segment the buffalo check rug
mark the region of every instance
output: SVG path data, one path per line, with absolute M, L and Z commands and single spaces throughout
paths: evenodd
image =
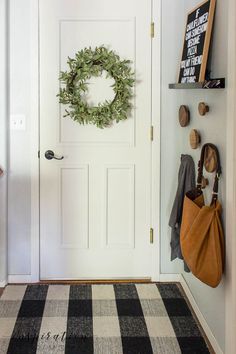
M 0 354 L 19 354 L 93 354 L 149 354 L 210 353 L 199 328 L 178 284 L 130 284 L 66 285 L 10 285 L 6 287 L 0 299 Z

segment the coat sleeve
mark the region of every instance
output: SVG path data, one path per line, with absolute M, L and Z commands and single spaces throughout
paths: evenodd
M 171 260 L 178 258 L 183 259 L 180 244 L 180 230 L 182 218 L 183 206 L 184 199 L 186 192 L 187 192 L 195 187 L 195 169 L 194 162 L 191 156 L 187 155 L 181 155 L 181 164 L 179 169 L 178 178 L 178 185 L 170 217 L 169 222 L 169 226 L 172 228 L 171 233 L 171 240 L 170 244 L 171 248 Z
M 172 209 L 170 216 L 169 222 L 169 226 L 173 228 L 177 226 L 180 220 L 181 214 L 181 210 L 183 202 L 183 195 L 185 191 L 184 180 L 185 182 L 185 166 L 182 165 L 184 164 L 181 164 L 179 169 L 178 178 L 178 185 L 174 201 Z

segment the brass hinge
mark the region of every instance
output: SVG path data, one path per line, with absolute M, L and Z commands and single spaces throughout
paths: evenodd
M 40 150 L 38 150 L 38 158 L 40 158 Z
M 154 232 L 153 228 L 150 228 L 150 243 L 153 244 L 154 240 Z
M 154 38 L 155 34 L 155 24 L 153 21 L 151 24 L 150 35 L 151 33 L 151 38 Z
M 154 128 L 155 127 L 151 126 L 150 131 L 150 138 L 152 142 L 154 138 Z

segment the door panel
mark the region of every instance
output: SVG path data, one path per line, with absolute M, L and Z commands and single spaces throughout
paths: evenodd
M 60 173 L 59 181 L 60 191 L 60 202 L 59 209 L 61 212 L 60 218 L 61 222 L 60 231 L 61 229 L 61 247 L 66 248 L 70 247 L 71 248 L 89 248 L 89 212 L 88 208 L 89 204 L 89 181 L 88 166 L 80 167 L 73 166 L 75 167 L 65 167 L 59 169 Z
M 66 61 L 68 56 L 74 57 L 75 47 L 79 50 L 89 46 L 94 47 L 106 43 L 117 51 L 121 57 L 130 58 L 133 62 L 133 68 L 135 65 L 135 18 L 126 20 L 118 19 L 110 20 L 106 19 L 88 20 L 80 20 L 60 21 L 60 28 L 61 43 L 60 54 L 60 70 L 65 70 L 67 67 Z M 60 128 L 60 143 L 77 143 L 81 145 L 102 144 L 109 144 L 113 146 L 114 144 L 133 145 L 134 141 L 135 117 L 134 118 L 135 111 L 131 112 L 131 119 L 123 124 L 117 124 L 111 129 L 98 130 L 96 127 L 90 126 L 83 127 L 83 126 L 78 127 L 77 123 L 70 120 L 63 119 L 64 110 L 62 109 L 61 113 Z M 107 84 L 103 89 L 103 96 L 109 99 L 114 96 L 106 93 Z M 99 89 L 92 94 L 95 101 L 100 92 Z M 81 33 L 85 33 L 87 35 L 81 38 Z M 135 107 L 135 98 L 132 103 Z M 119 33 L 119 36 L 113 35 Z
M 135 242 L 134 214 L 135 206 L 134 199 L 135 191 L 134 180 L 135 182 L 134 166 L 114 166 L 116 165 L 107 167 L 105 172 L 106 176 L 105 185 L 105 207 L 104 211 L 105 215 L 104 226 L 105 242 L 105 246 L 111 248 L 134 248 Z
M 151 247 L 149 243 L 149 233 L 151 213 L 150 191 L 151 179 L 151 144 L 149 135 L 151 122 L 151 42 L 150 33 L 151 11 L 151 0 L 122 0 L 118 2 L 113 0 L 40 0 L 40 196 L 41 200 L 40 211 L 41 226 L 40 233 L 40 265 L 41 279 L 61 279 L 151 277 Z M 59 104 L 56 96 L 59 90 L 59 72 L 67 69 L 67 56 L 73 57 L 77 51 L 89 46 L 93 47 L 104 45 L 118 53 L 120 57 L 132 60 L 132 66 L 136 76 L 132 110 L 128 119 L 105 129 L 100 129 L 90 125 L 82 126 L 68 118 L 63 117 L 65 107 Z M 113 93 L 109 86 L 112 82 L 92 78 L 89 83 L 91 87 L 90 98 L 93 104 L 112 97 Z M 44 159 L 44 152 L 49 149 L 65 158 L 60 161 Z

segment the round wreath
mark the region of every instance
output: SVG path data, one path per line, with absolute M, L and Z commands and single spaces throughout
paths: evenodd
M 69 71 L 61 72 L 59 79 L 64 85 L 60 90 L 58 95 L 60 103 L 69 105 L 69 109 L 66 109 L 65 117 L 69 116 L 75 121 L 81 124 L 93 124 L 100 128 L 103 128 L 111 125 L 112 121 L 118 122 L 127 119 L 131 106 L 132 88 L 135 82 L 133 73 L 130 66 L 131 60 L 122 60 L 114 51 L 106 49 L 103 45 L 94 49 L 86 48 L 76 53 L 75 58 L 68 58 L 67 62 L 70 69 Z M 106 76 L 114 79 L 115 83 L 111 86 L 114 90 L 115 96 L 113 100 L 108 100 L 95 106 L 90 106 L 85 100 L 83 96 L 88 90 L 87 80 L 94 76 L 99 78 L 104 70 L 108 73 Z

